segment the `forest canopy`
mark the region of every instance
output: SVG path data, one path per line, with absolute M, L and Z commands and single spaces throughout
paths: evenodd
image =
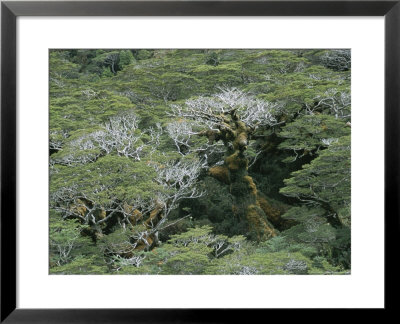
M 294 49 L 290 50 L 216 49 L 70 49 L 50 51 L 50 94 L 49 167 L 50 177 L 49 268 L 51 274 L 217 274 L 248 275 L 265 274 L 349 274 L 351 267 L 351 92 L 351 55 L 348 49 Z

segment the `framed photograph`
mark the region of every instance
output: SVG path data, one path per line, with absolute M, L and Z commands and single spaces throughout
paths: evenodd
M 399 26 L 400 4 L 396 1 L 113 1 L 69 2 L 4 1 L 1 7 L 1 188 L 1 322 L 69 322 L 200 321 L 224 322 L 239 311 L 265 312 L 270 309 L 351 308 L 391 309 L 388 282 L 396 281 L 387 258 L 398 230 Z

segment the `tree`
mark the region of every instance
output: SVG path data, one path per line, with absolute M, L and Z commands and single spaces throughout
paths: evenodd
M 318 114 L 313 114 L 309 115 L 300 116 L 290 123 L 286 124 L 282 129 L 279 134 L 280 137 L 285 138 L 283 142 L 278 145 L 280 149 L 292 151 L 293 155 L 284 161 L 291 162 L 296 161 L 296 159 L 309 155 L 310 156 L 314 156 L 318 155 L 319 151 L 328 147 L 333 143 L 337 142 L 339 138 L 350 134 L 350 128 L 345 122 L 330 115 Z
M 151 140 L 146 143 L 142 142 L 144 137 L 138 127 L 139 119 L 134 113 L 128 113 L 111 117 L 108 122 L 100 127 L 94 128 L 92 132 L 82 131 L 73 132 L 67 140 L 64 140 L 65 147 L 61 150 L 61 141 L 55 136 L 51 137 L 50 148 L 54 150 L 57 143 L 59 152 L 51 157 L 52 163 L 56 163 L 60 164 L 69 165 L 76 163 L 83 163 L 94 162 L 100 157 L 115 151 L 119 156 L 123 156 L 138 160 L 144 154 L 145 148 L 155 143 Z M 154 135 L 153 130 L 148 131 Z
M 172 105 L 172 114 L 176 117 L 195 121 L 195 125 L 203 129 L 194 134 L 190 129 L 174 128 L 178 131 L 182 130 L 186 133 L 175 136 L 175 144 L 188 145 L 188 142 L 178 138 L 184 135 L 189 137 L 193 134 L 206 137 L 210 146 L 221 141 L 225 148 L 225 155 L 223 164 L 210 168 L 210 174 L 229 184 L 231 193 L 235 198 L 233 208 L 235 215 L 238 219 L 246 219 L 249 224 L 249 228 L 258 239 L 263 239 L 277 235 L 276 231 L 267 218 L 259 203 L 259 197 L 256 186 L 252 179 L 248 174 L 248 159 L 246 151 L 251 141 L 257 137 L 257 130 L 261 127 L 273 127 L 280 123 L 276 119 L 280 109 L 279 105 L 257 99 L 235 88 L 225 90 L 211 97 L 203 97 L 187 100 L 183 106 Z
M 335 50 L 327 51 L 322 55 L 321 60 L 323 64 L 327 67 L 336 71 L 346 71 L 350 69 L 351 67 L 351 54 L 350 50 L 346 49 L 337 49 L 339 50 Z
M 347 209 L 350 204 L 350 187 L 351 181 L 350 154 L 351 150 L 350 145 L 350 136 L 344 136 L 329 145 L 328 149 L 321 151 L 318 157 L 309 164 L 304 165 L 303 169 L 292 173 L 292 178 L 285 180 L 285 187 L 281 189 L 281 193 L 287 196 L 294 197 L 310 205 L 321 206 L 326 209 L 332 218 L 332 225 L 339 224 L 346 224 L 349 222 L 344 218 L 340 219 L 338 215 L 340 210 Z
M 58 266 L 63 265 L 69 262 L 73 259 L 73 250 L 77 248 L 77 246 L 83 243 L 88 243 L 81 238 L 81 233 L 84 227 L 79 225 L 75 220 L 62 221 L 58 218 L 54 218 L 50 226 L 50 262 L 52 266 L 56 265 Z
M 154 155 L 161 130 L 150 129 L 145 144 L 142 140 L 147 134 L 137 132 L 138 120 L 134 114 L 112 117 L 103 129 L 71 140 L 61 153 L 57 153 L 53 162 L 51 183 L 52 187 L 51 202 L 52 208 L 61 213 L 64 219 L 78 219 L 82 224 L 89 225 L 95 238 L 101 238 L 105 232 L 109 232 L 116 224 L 123 228 L 130 228 L 135 234 L 136 241 L 131 244 L 132 249 L 144 248 L 148 249 L 158 243 L 158 233 L 166 224 L 169 215 L 183 199 L 199 198 L 203 193 L 196 188 L 197 177 L 203 166 L 197 159 L 187 156 L 183 159 L 176 159 L 176 156 Z M 73 181 L 78 175 L 80 179 L 79 183 Z M 142 162 L 141 157 L 147 159 Z
M 324 249 L 328 248 L 334 259 L 346 267 L 350 266 L 350 205 L 351 199 L 350 136 L 345 136 L 331 143 L 327 149 L 320 152 L 319 156 L 309 164 L 304 165 L 302 170 L 292 173 L 292 178 L 285 180 L 285 187 L 281 189 L 281 193 L 287 196 L 296 198 L 303 204 L 302 208 L 297 207 L 290 209 L 283 217 L 297 221 L 298 225 L 288 230 L 287 235 L 294 240 L 309 243 L 330 243 L 330 245 L 325 244 Z
M 350 135 L 351 129 L 350 50 L 262 50 L 258 49 L 190 50 L 101 50 L 50 50 L 50 259 L 51 273 L 174 274 L 303 274 L 338 273 L 339 267 L 350 269 Z

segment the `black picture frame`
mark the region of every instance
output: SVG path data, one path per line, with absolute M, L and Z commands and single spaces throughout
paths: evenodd
M 16 19 L 20 16 L 384 16 L 385 20 L 385 180 L 385 310 L 396 308 L 395 299 L 389 297 L 399 281 L 391 264 L 398 252 L 389 253 L 399 233 L 399 160 L 400 152 L 399 139 L 400 117 L 399 111 L 400 95 L 400 0 L 390 1 L 284 1 L 262 0 L 260 1 L 98 1 L 17 1 L 2 1 L 1 6 L 1 319 L 1 323 L 125 323 L 162 322 L 186 323 L 197 322 L 233 322 L 239 313 L 253 312 L 249 316 L 256 318 L 263 310 L 240 310 L 214 309 L 210 314 L 210 310 L 174 309 L 16 309 L 16 302 L 16 192 L 17 188 L 16 179 L 16 126 Z

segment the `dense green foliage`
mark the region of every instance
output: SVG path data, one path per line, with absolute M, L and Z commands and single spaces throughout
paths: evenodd
M 130 50 L 50 50 L 50 253 L 49 257 L 50 273 L 60 274 L 348 274 L 351 267 L 350 163 L 351 139 L 350 50 Z

